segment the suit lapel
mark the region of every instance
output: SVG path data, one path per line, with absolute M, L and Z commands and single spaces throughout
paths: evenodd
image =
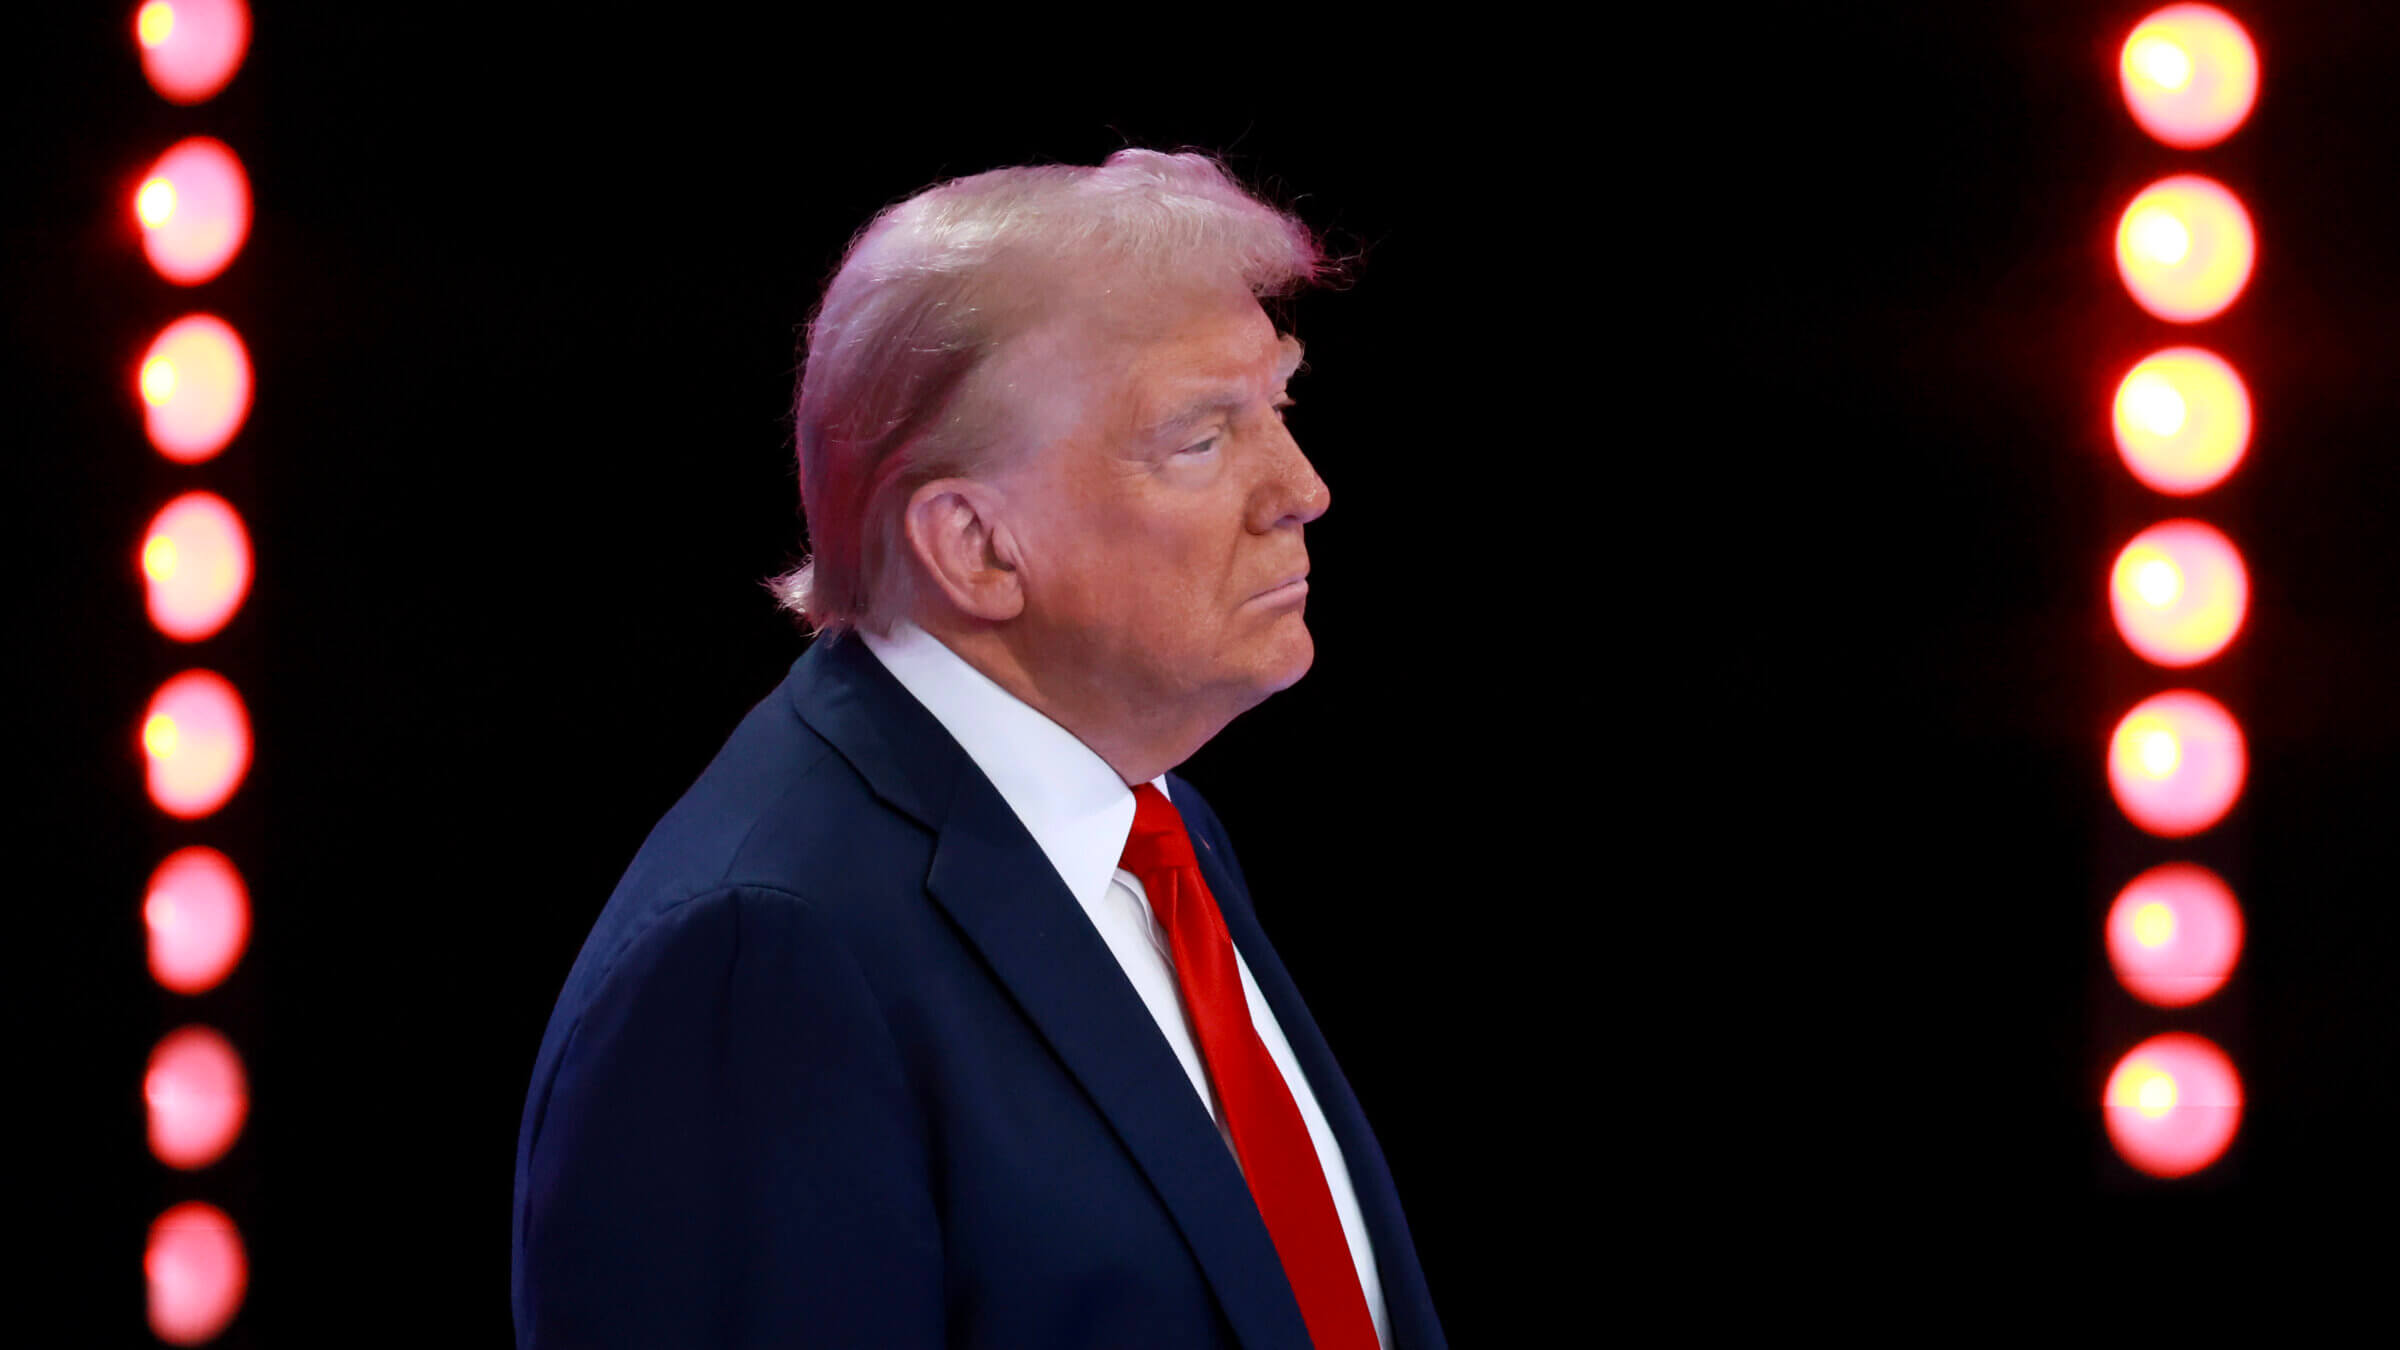
M 1307 1331 L 1274 1248 L 1236 1163 L 1176 1058 L 1100 935 L 998 792 L 928 712 L 855 640 L 817 644 L 795 664 L 793 707 L 866 778 L 879 797 L 938 832 L 927 886 L 1115 1132 L 1179 1227 L 1242 1345 L 1258 1350 L 1308 1346 Z
M 1394 1350 L 1446 1350 L 1446 1343 L 1387 1163 L 1365 1115 L 1322 1034 L 1256 918 L 1252 902 L 1206 830 L 1195 830 L 1199 865 L 1237 947 L 1274 1014 L 1342 1150 L 1376 1258 Z M 1171 783 L 1179 800 L 1186 790 L 1179 779 Z

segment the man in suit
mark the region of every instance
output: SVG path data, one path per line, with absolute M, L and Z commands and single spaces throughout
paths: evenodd
M 1126 150 L 1099 167 L 1007 168 L 937 186 L 883 212 L 854 241 L 809 326 L 795 425 L 811 561 L 775 586 L 819 635 L 648 838 L 600 917 L 566 984 L 537 1060 L 517 1150 L 512 1306 L 520 1346 L 1237 1347 L 1253 1350 L 1437 1350 L 1445 1344 L 1388 1169 L 1356 1099 L 1260 925 L 1230 840 L 1199 795 L 1169 772 L 1237 715 L 1300 678 L 1312 662 L 1303 531 L 1330 496 L 1281 419 L 1301 350 L 1259 304 L 1334 269 L 1299 222 L 1246 194 L 1207 156 Z

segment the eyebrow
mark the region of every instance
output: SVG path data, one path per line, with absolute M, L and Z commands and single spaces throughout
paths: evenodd
M 1162 439 L 1199 421 L 1211 414 L 1239 407 L 1246 399 L 1246 393 L 1229 389 L 1219 389 L 1186 401 L 1161 418 L 1151 422 L 1138 429 L 1138 436 L 1145 441 Z M 1302 363 L 1304 345 L 1295 337 L 1284 333 L 1279 340 L 1280 352 L 1274 370 L 1274 380 L 1279 389 L 1291 379 Z

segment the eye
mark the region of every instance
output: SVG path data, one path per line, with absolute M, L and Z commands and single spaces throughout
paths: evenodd
M 1214 449 L 1220 437 L 1212 437 L 1206 440 L 1175 452 L 1179 455 L 1193 455 L 1202 454 Z

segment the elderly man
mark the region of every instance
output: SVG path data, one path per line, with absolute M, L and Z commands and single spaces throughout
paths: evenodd
M 1333 270 L 1303 225 L 1241 191 L 1209 157 L 1124 150 L 1101 165 L 1002 169 L 937 186 L 885 211 L 856 238 L 809 326 L 795 429 L 811 561 L 775 587 L 819 636 L 649 837 L 598 920 L 561 995 L 535 1068 L 516 1155 L 513 1309 L 520 1346 L 1209 1347 L 1425 1350 L 1445 1344 L 1391 1178 L 1357 1101 L 1259 923 L 1231 843 L 1203 800 L 1168 770 L 1312 664 L 1304 529 L 1330 498 L 1281 417 L 1301 349 L 1259 305 Z

